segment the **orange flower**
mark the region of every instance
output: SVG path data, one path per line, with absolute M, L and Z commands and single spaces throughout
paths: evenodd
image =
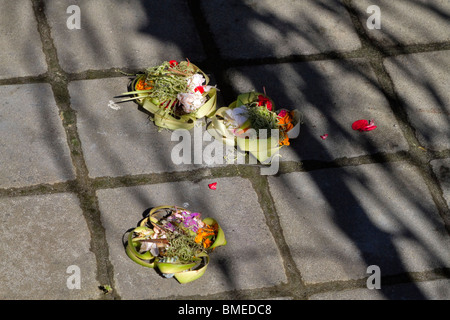
M 283 146 L 283 145 L 288 146 L 290 145 L 289 138 L 287 135 L 284 135 L 283 140 L 280 139 L 280 145 Z
M 218 229 L 218 225 L 217 224 L 213 226 L 206 225 L 205 227 L 201 228 L 197 231 L 197 235 L 195 238 L 195 242 L 198 243 L 202 243 L 205 249 L 209 248 L 212 244 L 212 242 L 211 238 L 217 234 Z
M 203 242 L 203 244 L 204 248 L 208 248 L 212 245 L 212 241 L 208 238 L 206 238 Z
M 149 90 L 153 88 L 153 87 L 148 85 L 143 79 L 140 79 L 136 85 L 136 90 Z
M 286 132 L 291 130 L 294 126 L 293 126 L 292 122 L 289 122 L 284 125 L 284 129 Z
M 292 123 L 293 119 L 293 113 L 291 112 L 286 112 L 280 117 L 279 115 L 278 120 L 279 124 L 285 125 L 286 124 Z
M 291 130 L 294 126 L 293 122 L 294 118 L 294 112 L 292 111 L 290 112 L 280 112 L 278 119 L 278 124 L 279 126 L 281 131 L 280 136 L 280 144 L 281 146 L 286 145 L 286 146 L 290 145 L 289 138 L 286 133 Z

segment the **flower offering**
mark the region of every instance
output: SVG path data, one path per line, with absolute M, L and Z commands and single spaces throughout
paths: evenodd
M 180 129 L 192 129 L 196 120 L 205 117 L 209 117 L 213 115 L 215 111 L 217 98 L 217 90 L 215 87 L 208 85 L 209 79 L 206 74 L 188 60 L 179 62 L 173 60 L 164 62 L 160 65 L 148 68 L 146 71 L 136 75 L 131 84 L 131 91 L 130 91 L 119 96 L 132 96 L 121 101 L 134 100 L 153 115 L 153 120 L 156 125 L 162 128 L 166 128 L 171 130 Z
M 245 152 L 247 151 L 254 156 L 262 163 L 269 163 L 274 155 L 281 147 L 290 145 L 290 140 L 298 136 L 301 123 L 300 114 L 296 109 L 291 111 L 284 109 L 276 111 L 274 102 L 264 93 L 250 92 L 239 95 L 236 100 L 227 107 L 223 107 L 218 110 L 212 120 L 209 131 L 215 138 L 224 142 L 230 145 L 237 145 L 240 150 Z
M 202 219 L 200 213 L 192 212 L 180 207 L 172 206 L 161 206 L 152 209 L 148 217 L 141 221 L 139 226 L 129 233 L 126 251 L 128 256 L 134 261 L 143 266 L 151 268 L 157 268 L 165 278 L 175 277 L 181 283 L 188 283 L 201 277 L 206 270 L 209 260 L 209 255 L 215 247 L 226 245 L 225 235 L 216 220 L 209 218 Z

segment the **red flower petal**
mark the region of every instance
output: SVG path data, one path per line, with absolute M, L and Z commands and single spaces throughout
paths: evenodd
M 355 130 L 363 131 L 363 129 L 369 125 L 369 122 L 366 120 L 356 120 L 352 125 L 352 129 Z
M 262 95 L 259 95 L 258 98 L 258 106 L 266 106 L 266 107 L 270 112 L 272 109 L 272 103 L 269 98 Z
M 173 67 L 179 64 L 178 63 L 176 60 L 170 60 L 169 62 L 171 67 Z
M 325 140 L 328 136 L 328 134 L 325 134 L 320 136 L 322 140 Z
M 261 106 L 263 105 L 268 101 L 270 100 L 266 97 L 262 95 L 259 95 L 258 98 L 258 105 Z
M 213 182 L 215 183 L 208 184 L 208 187 L 213 190 L 216 190 L 217 182 Z
M 196 93 L 197 91 L 200 92 L 202 95 L 204 92 L 204 87 L 202 86 L 197 86 L 194 90 Z
M 373 124 L 370 124 L 364 128 L 363 127 L 363 131 L 369 131 L 373 130 L 377 128 L 378 127 Z
M 354 130 L 358 130 L 362 132 L 365 131 L 369 131 L 373 130 L 378 127 L 376 126 L 375 125 L 373 120 L 367 121 L 369 120 L 356 120 L 352 125 L 352 129 Z

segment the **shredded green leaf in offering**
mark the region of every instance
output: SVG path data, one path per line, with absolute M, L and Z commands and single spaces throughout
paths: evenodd
M 165 251 L 165 256 L 169 258 L 173 258 L 177 257 L 180 262 L 185 263 L 191 262 L 194 260 L 195 256 L 204 251 L 201 243 L 196 243 L 195 238 L 190 235 L 184 234 L 170 234 L 168 238 L 169 242 L 169 245 L 166 252 Z
M 251 127 L 256 130 L 259 137 L 259 129 L 267 129 L 267 137 L 270 137 L 270 129 L 277 129 L 278 127 L 277 123 L 278 123 L 277 117 L 275 113 L 270 111 L 264 107 L 252 106 L 248 108 L 247 107 L 249 119 L 251 123 Z
M 166 61 L 158 66 L 148 68 L 145 73 L 146 77 L 145 82 L 152 85 L 153 89 L 147 94 L 150 98 L 158 100 L 160 102 L 176 99 L 179 92 L 186 92 L 188 87 L 186 79 L 187 78 L 195 74 L 193 68 L 189 66 L 188 62 L 184 61 L 181 62 L 177 65 L 172 65 Z

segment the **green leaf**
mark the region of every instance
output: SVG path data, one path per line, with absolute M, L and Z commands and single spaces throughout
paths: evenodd
M 159 270 L 163 273 L 169 273 L 167 274 L 182 272 L 188 270 L 193 267 L 198 263 L 195 262 L 183 264 L 184 263 L 174 263 L 160 262 L 156 262 L 155 264 Z
M 130 232 L 129 236 L 128 237 L 128 243 L 127 248 L 129 247 L 130 250 L 133 254 L 137 258 L 141 260 L 150 260 L 154 258 L 152 254 L 148 251 L 144 253 L 140 253 L 136 250 L 136 246 L 139 246 L 140 244 L 132 238 L 133 232 Z
M 182 284 L 191 282 L 200 278 L 205 272 L 209 263 L 209 256 L 204 253 L 199 255 L 198 254 L 198 258 L 201 258 L 201 263 L 202 267 L 198 269 L 194 270 L 184 271 L 186 272 L 175 273 L 174 277 Z
M 224 232 L 216 220 L 212 218 L 208 217 L 208 218 L 203 219 L 203 222 L 211 226 L 214 226 L 216 223 L 218 226 L 218 232 L 216 238 L 216 239 L 212 245 L 211 244 L 210 249 L 212 249 L 219 246 L 225 246 L 227 243 Z
M 154 268 L 154 262 L 146 262 L 138 258 L 131 249 L 132 246 L 131 245 L 127 245 L 126 250 L 127 255 L 131 258 L 130 259 L 142 266 L 152 268 Z

